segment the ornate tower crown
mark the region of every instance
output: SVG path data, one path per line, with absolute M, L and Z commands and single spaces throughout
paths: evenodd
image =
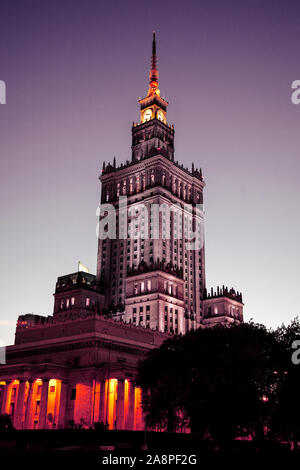
M 156 34 L 153 30 L 152 49 L 151 64 L 149 76 L 149 87 L 147 96 L 139 101 L 141 109 L 141 123 L 154 119 L 157 119 L 165 123 L 166 123 L 166 113 L 168 102 L 160 97 L 160 92 L 158 88 L 158 76 L 159 76 L 157 64 L 156 45 Z

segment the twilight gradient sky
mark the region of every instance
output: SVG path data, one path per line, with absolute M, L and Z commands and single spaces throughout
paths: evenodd
M 7 105 L 0 105 L 0 185 L 1 229 L 0 257 L 1 263 L 0 343 L 13 344 L 15 324 L 19 314 L 28 313 L 51 314 L 56 277 L 76 270 L 79 258 L 95 273 L 96 259 L 96 209 L 99 198 L 99 183 L 97 179 L 103 160 L 111 160 L 115 154 L 119 163 L 130 157 L 131 123 L 139 118 L 137 100 L 147 89 L 152 29 L 157 31 L 161 93 L 169 100 L 168 122 L 176 124 L 176 159 L 191 167 L 192 161 L 202 167 L 207 186 L 205 190 L 207 286 L 226 284 L 244 292 L 245 316 L 274 327 L 290 320 L 299 313 L 299 244 L 300 234 L 299 211 L 299 140 L 300 107 L 291 103 L 291 82 L 300 78 L 299 44 L 300 36 L 300 5 L 298 0 L 184 0 L 151 1 L 117 0 L 2 0 L 0 8 L 0 78 L 7 84 Z

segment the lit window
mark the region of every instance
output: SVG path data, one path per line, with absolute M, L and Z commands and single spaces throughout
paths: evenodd
M 90 305 L 90 298 L 86 298 L 86 307 L 89 307 Z

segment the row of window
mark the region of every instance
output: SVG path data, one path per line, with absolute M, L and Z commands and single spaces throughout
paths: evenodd
M 67 309 L 74 306 L 75 304 L 75 297 L 70 297 L 72 298 L 63 299 L 61 300 L 60 305 L 60 309 L 62 310 Z M 91 300 L 88 296 L 85 300 L 85 306 L 88 307 L 89 307 L 91 303 Z
M 144 311 L 144 307 L 142 304 L 139 308 L 139 312 L 142 313 Z M 150 305 L 147 304 L 146 306 L 146 310 L 147 312 L 150 311 Z M 133 307 L 133 314 L 136 314 L 137 312 L 137 307 Z
M 107 202 L 114 199 L 116 192 L 117 198 L 121 195 L 132 194 L 138 193 L 146 189 L 146 173 L 141 173 L 143 174 L 131 177 L 127 180 L 123 180 L 115 185 L 107 186 L 103 189 L 104 197 Z M 192 201 L 192 189 L 189 185 L 185 185 L 182 181 L 177 178 L 172 176 L 169 180 L 169 186 L 173 194 L 176 195 L 186 201 Z M 152 186 L 156 182 L 160 183 L 163 186 L 167 186 L 167 177 L 166 172 L 163 172 L 162 179 L 156 177 L 155 170 L 151 169 L 149 174 L 150 178 L 150 182 Z M 200 204 L 201 198 L 201 194 L 197 190 L 196 197 L 196 202 Z

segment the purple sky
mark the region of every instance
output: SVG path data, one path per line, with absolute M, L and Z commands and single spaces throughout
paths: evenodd
M 19 314 L 28 313 L 51 314 L 56 277 L 76 270 L 79 258 L 95 273 L 96 257 L 96 209 L 99 198 L 99 183 L 97 179 L 103 160 L 111 160 L 115 154 L 119 163 L 130 157 L 131 123 L 139 117 L 137 99 L 147 91 L 152 29 L 157 31 L 161 93 L 169 100 L 168 121 L 176 126 L 176 159 L 189 166 L 193 162 L 202 167 L 205 180 L 207 286 L 226 284 L 244 292 L 245 319 L 253 318 L 272 327 L 288 321 L 299 313 L 299 171 L 300 107 L 291 103 L 291 82 L 300 78 L 299 46 L 300 30 L 300 6 L 297 0 L 252 1 L 248 0 L 163 1 L 154 3 L 139 1 L 54 0 L 30 1 L 2 0 L 0 8 L 0 78 L 7 84 L 7 105 L 0 105 L 0 146 L 1 264 L 0 343 L 13 344 L 15 323 Z

